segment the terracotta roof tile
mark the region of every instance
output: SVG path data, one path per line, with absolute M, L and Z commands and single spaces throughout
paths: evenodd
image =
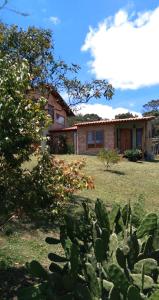
M 80 126 L 95 125 L 104 125 L 111 124 L 120 123 L 124 123 L 136 121 L 147 121 L 151 120 L 155 118 L 154 116 L 149 116 L 147 117 L 137 117 L 133 118 L 121 119 L 103 120 L 95 121 L 84 122 L 78 123 L 75 124 L 76 127 Z

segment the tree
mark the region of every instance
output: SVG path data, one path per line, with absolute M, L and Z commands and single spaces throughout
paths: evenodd
M 159 135 L 159 99 L 155 99 L 157 100 L 152 100 L 147 103 L 144 106 L 143 104 L 144 113 L 143 111 L 143 116 L 155 116 L 155 118 L 152 122 L 152 136 L 154 137 L 158 137 Z
M 115 116 L 115 119 L 121 119 L 134 118 L 138 117 L 138 115 L 134 115 L 130 112 L 126 112 L 128 113 L 122 113 Z
M 101 149 L 98 154 L 98 157 L 100 160 L 104 165 L 107 171 L 110 167 L 112 166 L 110 165 L 116 164 L 120 161 L 120 157 L 116 150 L 112 149 Z
M 93 113 L 91 114 L 87 114 L 83 115 L 81 114 L 77 114 L 76 116 L 68 118 L 68 125 L 71 126 L 75 124 L 75 123 L 82 122 L 94 121 L 98 121 L 102 119 L 102 118 L 97 115 L 98 114 L 93 114 Z
M 15 26 L 8 26 L 1 23 L 0 26 L 0 52 L 4 55 L 8 55 L 13 62 L 25 59 L 27 60 L 31 77 L 30 83 L 32 87 L 36 87 L 40 88 L 46 92 L 46 85 L 51 84 L 59 93 L 63 92 L 67 93 L 70 105 L 75 105 L 81 103 L 87 103 L 92 98 L 99 98 L 103 96 L 108 99 L 111 99 L 114 93 L 113 86 L 105 80 L 94 80 L 82 83 L 77 77 L 80 67 L 76 64 L 67 65 L 63 60 L 55 60 L 54 53 L 54 48 L 52 38 L 52 33 L 50 30 L 40 29 L 33 27 L 29 27 L 26 31 Z
M 21 15 L 25 17 L 29 16 L 29 14 L 24 12 L 22 12 L 16 9 L 9 7 L 8 6 L 9 0 L 3 0 L 2 2 L 1 0 L 0 6 L 0 10 L 3 9 L 5 9 L 17 14 Z
M 20 166 L 25 160 L 29 160 L 29 156 L 35 151 L 34 146 L 36 144 L 40 144 L 42 137 L 42 132 L 48 125 L 49 120 L 51 120 L 44 109 L 47 100 L 41 97 L 37 103 L 25 95 L 25 91 L 29 88 L 29 84 L 30 76 L 28 72 L 28 65 L 26 60 L 23 60 L 19 63 L 13 62 L 7 54 L 0 59 L 0 91 L 1 89 L 0 98 L 0 156 L 4 158 L 9 165 L 16 166 Z
M 36 167 L 31 170 L 24 168 L 24 162 L 30 159 L 30 154 L 35 154 L 37 145 L 39 145 L 43 138 L 42 131 L 47 128 L 51 119 L 45 110 L 46 99 L 42 97 L 37 101 L 30 97 L 30 90 L 35 87 L 43 86 L 49 74 L 50 47 L 46 42 L 46 37 L 50 34 L 45 31 L 46 35 L 41 31 L 31 29 L 29 37 L 32 38 L 30 44 L 34 47 L 30 49 L 28 35 L 17 31 L 17 27 L 13 26 L 10 30 L 1 23 L 0 30 L 0 121 L 0 212 L 10 213 L 8 212 L 22 209 L 26 211 L 41 208 L 48 208 L 54 209 L 60 206 L 61 202 L 59 195 L 65 199 L 71 196 L 73 191 L 86 187 L 92 187 L 93 182 L 88 176 L 84 176 L 78 172 L 76 163 L 72 164 L 69 169 L 65 164 L 55 162 L 52 157 L 47 153 L 42 153 Z M 70 178 L 71 182 L 64 180 Z M 74 169 L 74 173 L 68 174 Z M 81 165 L 79 165 L 79 170 L 81 169 Z
M 143 111 L 143 116 L 153 115 L 154 116 L 158 117 L 159 115 L 159 99 L 155 100 L 152 100 L 147 103 L 144 105 L 143 104 L 144 113 Z

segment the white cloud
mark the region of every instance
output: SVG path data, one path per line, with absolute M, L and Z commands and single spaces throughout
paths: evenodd
M 51 16 L 50 18 L 49 16 L 49 21 L 50 21 L 55 25 L 59 24 L 60 23 L 60 19 L 59 18 L 55 16 Z
M 90 27 L 84 43 L 82 47 L 82 51 L 90 51 L 92 59 L 89 63 L 92 73 L 94 73 L 98 79 L 107 79 L 115 88 L 126 89 L 137 89 L 143 87 L 159 84 L 159 10 L 159 6 L 155 10 L 134 14 L 134 13 L 129 16 L 127 10 L 120 10 L 112 17 L 107 18 L 95 28 Z
M 115 117 L 115 115 L 128 112 L 128 111 L 139 116 L 141 116 L 141 114 L 137 112 L 130 110 L 127 109 L 122 107 L 114 108 L 108 105 L 100 104 L 83 104 L 79 106 L 76 112 L 77 114 L 81 113 L 83 115 L 89 113 L 93 113 L 98 115 L 104 119 L 114 119 Z

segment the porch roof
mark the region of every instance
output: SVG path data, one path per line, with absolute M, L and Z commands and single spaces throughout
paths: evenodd
M 77 126 L 71 126 L 73 127 L 69 127 L 56 129 L 48 130 L 51 132 L 63 132 L 72 131 L 76 131 L 77 130 Z
M 77 123 L 75 125 L 77 129 L 78 126 L 82 126 L 97 125 L 101 125 L 114 124 L 125 123 L 132 122 L 136 121 L 134 122 L 143 121 L 149 121 L 155 118 L 154 116 L 149 116 L 145 117 L 137 117 L 133 118 L 119 119 L 105 120 L 93 121 Z

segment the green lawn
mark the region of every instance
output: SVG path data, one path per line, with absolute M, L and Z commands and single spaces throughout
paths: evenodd
M 86 168 L 82 171 L 94 178 L 95 185 L 95 189 L 91 190 L 84 190 L 76 195 L 76 204 L 81 197 L 90 199 L 92 203 L 97 197 L 100 198 L 109 206 L 114 202 L 126 203 L 129 199 L 132 203 L 136 201 L 141 194 L 145 200 L 145 210 L 159 211 L 159 160 L 152 162 L 140 162 L 136 163 L 123 160 L 116 165 L 114 165 L 110 171 L 105 171 L 104 167 L 97 157 L 93 156 L 58 155 L 58 158 L 64 159 L 66 161 L 70 161 L 84 158 L 86 161 Z M 24 266 L 26 261 L 30 261 L 33 259 L 39 260 L 43 265 L 48 266 L 47 254 L 53 248 L 45 243 L 45 237 L 52 234 L 56 235 L 56 229 L 44 228 L 36 226 L 36 228 L 26 224 L 23 228 L 16 230 L 16 226 L 14 227 L 13 234 L 9 237 L 3 233 L 0 234 L 0 295 L 3 295 L 2 299 L 16 299 L 12 295 L 16 294 L 16 290 L 20 285 L 24 285 L 30 278 L 28 279 Z M 30 169 L 36 165 L 36 160 L 34 157 L 29 164 Z M 61 248 L 54 248 L 55 252 L 62 252 Z
M 85 190 L 80 192 L 80 196 L 86 197 L 94 201 L 97 197 L 102 199 L 106 204 L 111 205 L 114 201 L 117 202 L 124 203 L 130 200 L 132 203 L 137 200 L 140 195 L 144 196 L 145 202 L 145 206 L 147 210 L 159 210 L 159 160 L 152 162 L 129 162 L 123 159 L 122 161 L 112 167 L 110 171 L 105 171 L 103 166 L 96 156 L 89 156 L 59 155 L 58 157 L 66 160 L 67 161 L 75 160 L 83 158 L 86 160 L 86 165 L 85 170 L 86 174 L 90 175 L 94 178 L 95 186 L 95 190 Z

